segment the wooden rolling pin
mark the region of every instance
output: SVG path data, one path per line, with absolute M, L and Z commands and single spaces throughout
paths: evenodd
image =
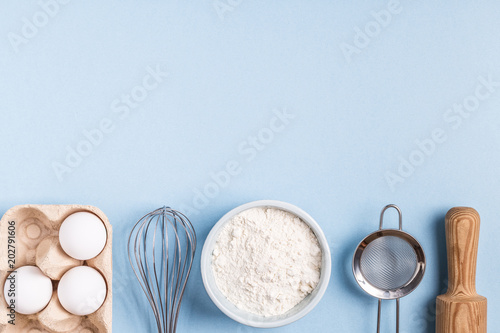
M 476 269 L 480 222 L 479 214 L 472 208 L 456 207 L 449 210 L 445 219 L 446 236 L 449 282 L 447 293 L 437 297 L 436 322 L 436 333 L 487 333 L 487 299 L 477 294 L 475 285 L 476 277 Z

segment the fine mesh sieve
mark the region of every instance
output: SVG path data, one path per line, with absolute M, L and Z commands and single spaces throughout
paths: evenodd
M 394 236 L 384 236 L 376 239 L 368 244 L 361 257 L 360 268 L 367 281 L 379 289 L 396 289 L 408 283 L 412 278 L 418 266 L 417 256 L 413 248 L 409 243 L 402 239 Z
M 369 235 L 358 245 L 353 258 L 353 272 L 357 282 L 363 290 L 375 297 L 379 298 L 377 332 L 380 333 L 381 299 L 396 299 L 397 308 L 396 315 L 396 331 L 399 333 L 399 299 L 411 293 L 418 285 L 423 277 L 425 269 L 425 256 L 422 248 L 416 239 L 402 230 L 402 215 L 400 209 L 395 205 L 388 205 L 381 211 L 379 230 Z M 398 210 L 399 222 L 399 229 L 383 229 L 383 217 L 385 212 L 389 207 Z

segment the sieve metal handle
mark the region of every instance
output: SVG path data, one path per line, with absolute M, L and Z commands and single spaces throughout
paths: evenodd
M 396 332 L 399 333 L 399 329 L 400 313 L 400 298 L 397 298 L 396 301 Z M 377 329 L 377 333 L 380 333 L 381 312 L 381 306 L 382 300 L 380 299 L 379 298 L 378 303 Z
M 397 205 L 393 204 L 388 204 L 390 205 L 385 206 L 382 211 L 381 213 L 380 220 L 379 230 L 382 230 L 383 228 L 383 220 L 384 214 L 387 209 L 392 208 L 396 209 L 398 211 L 399 221 L 399 230 L 403 231 L 402 230 L 402 213 L 400 209 Z

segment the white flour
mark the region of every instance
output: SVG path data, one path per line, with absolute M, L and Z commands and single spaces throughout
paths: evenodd
M 292 308 L 309 294 L 317 285 L 319 280 L 322 254 L 316 237 L 310 228 L 297 216 L 279 209 L 271 208 L 253 208 L 240 213 L 228 222 L 221 232 L 214 248 L 212 258 L 212 266 L 217 286 L 227 299 L 241 309 L 258 315 L 269 316 L 283 314 Z

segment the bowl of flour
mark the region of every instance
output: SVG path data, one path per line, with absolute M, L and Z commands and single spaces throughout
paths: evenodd
M 235 208 L 222 217 L 211 230 L 204 244 L 201 257 L 201 270 L 204 286 L 211 299 L 221 311 L 234 320 L 246 325 L 262 328 L 278 327 L 294 322 L 309 313 L 319 302 L 327 288 L 331 271 L 331 257 L 327 240 L 317 222 L 308 214 L 298 207 L 284 202 L 271 200 L 262 200 L 248 203 Z

